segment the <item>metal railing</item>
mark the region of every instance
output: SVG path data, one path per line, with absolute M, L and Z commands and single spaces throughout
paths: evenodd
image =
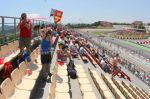
M 19 32 L 17 28 L 17 26 L 20 20 L 20 18 L 14 17 L 0 16 L 0 45 L 2 45 L 6 44 L 10 42 L 18 39 Z M 32 20 L 32 26 L 34 27 L 36 25 L 46 24 L 47 22 L 46 21 L 34 20 L 32 18 L 31 22 Z M 35 36 L 37 35 L 37 32 L 34 31 L 32 32 L 34 37 Z

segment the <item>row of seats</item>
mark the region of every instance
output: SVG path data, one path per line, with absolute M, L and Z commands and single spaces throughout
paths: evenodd
M 116 86 L 113 82 L 109 76 L 104 76 L 106 75 L 101 74 L 102 77 L 105 82 L 111 91 L 117 99 L 127 99 L 125 97 Z M 132 98 L 127 97 L 130 99 Z
M 110 90 L 105 83 L 101 77 L 102 76 L 99 76 L 97 72 L 93 70 L 91 70 L 89 69 L 90 74 L 99 92 L 102 98 L 103 99 L 115 99 L 115 98 Z
M 56 91 L 56 99 L 70 99 L 70 94 L 69 93 L 70 91 L 69 82 L 67 70 L 67 66 L 65 63 L 63 66 L 59 66 L 58 64 L 58 71 L 57 75 L 56 79 L 57 77 Z M 59 79 L 60 77 L 60 81 Z
M 137 97 L 137 96 L 141 98 L 142 99 L 149 99 L 150 98 L 148 94 L 143 90 L 140 89 L 136 87 L 136 89 L 133 85 L 129 84 L 131 85 L 124 83 L 122 80 L 122 85 L 134 96 L 132 97 Z
M 17 39 L 16 41 L 6 44 L 0 47 L 0 57 L 4 59 L 3 63 L 2 63 L 0 66 L 0 70 L 3 69 L 3 64 L 4 63 L 9 61 L 19 54 L 20 50 L 18 49 L 19 43 Z
M 54 65 L 53 71 L 52 75 L 53 74 L 52 78 L 51 79 L 51 84 L 50 86 L 48 99 L 71 99 L 70 96 L 69 91 L 70 93 L 69 80 L 67 71 L 67 67 L 66 64 L 65 64 L 61 66 L 57 63 L 55 58 L 57 57 L 56 50 L 55 51 L 53 57 L 52 64 L 50 65 Z M 58 48 L 58 44 L 57 43 L 56 49 Z
M 97 63 L 90 54 L 88 50 L 85 48 L 87 47 L 83 47 L 86 49 L 85 51 L 89 60 L 90 60 L 93 65 L 99 65 Z
M 93 60 L 93 62 L 94 62 L 100 66 L 102 69 L 102 66 L 99 61 L 99 59 L 98 59 L 93 55 L 89 52 L 93 52 L 92 51 L 90 48 L 86 47 L 85 48 L 90 55 Z M 95 49 L 95 51 L 96 51 L 96 50 Z
M 67 74 L 68 76 L 67 71 L 67 66 L 65 65 L 61 66 L 60 67 L 57 63 L 54 68 L 54 70 L 52 78 L 51 85 L 49 91 L 49 95 L 48 99 L 70 99 L 70 93 L 69 95 L 70 89 L 69 84 L 69 80 Z
M 140 98 L 144 99 L 148 96 L 145 95 L 144 97 L 133 85 L 130 84 L 129 86 Z
M 140 97 L 132 90 L 133 89 L 129 87 L 129 84 L 127 84 L 122 81 L 122 85 L 127 89 L 129 93 L 131 93 L 132 96 L 136 99 L 140 99 Z
M 17 39 L 16 41 L 12 42 L 9 43 L 2 46 L 1 45 L 0 53 L 1 57 L 5 58 L 6 57 L 12 54 L 12 53 L 17 51 L 18 49 L 19 43 Z
M 78 77 L 79 85 L 80 85 L 80 89 L 83 95 L 83 99 L 97 99 L 96 95 L 90 82 L 88 78 L 87 73 L 84 69 L 82 65 L 76 64 L 76 69 Z
M 29 99 L 30 97 L 30 95 L 32 91 L 33 90 L 36 83 L 36 81 L 38 77 L 40 72 L 36 71 L 31 71 L 33 72 L 29 75 L 26 75 L 26 71 L 27 69 L 31 69 L 30 66 L 31 64 L 24 62 L 23 62 L 19 64 L 19 68 L 14 69 L 12 73 L 11 74 L 11 78 L 8 78 L 3 81 L 0 87 L 1 89 L 1 91 L 0 99 L 8 99 L 6 98 L 15 99 Z M 31 54 L 32 57 L 34 54 L 34 57 L 37 57 L 38 55 L 38 53 L 36 53 L 38 49 L 35 49 Z M 32 61 L 35 60 L 31 57 Z M 3 98 L 1 98 L 2 95 Z
M 150 94 L 149 94 L 142 89 L 141 89 L 137 87 L 135 88 L 145 97 L 149 97 L 150 99 Z
M 71 99 L 70 96 L 69 91 L 70 93 L 69 80 L 67 72 L 67 67 L 65 63 L 63 66 L 61 66 L 56 62 L 57 58 L 56 60 L 57 56 L 57 50 L 55 50 L 54 53 L 51 66 L 55 66 L 53 68 L 53 73 L 52 73 L 53 75 L 51 79 L 52 79 L 49 91 L 49 94 L 48 99 Z M 58 49 L 58 44 L 57 42 L 56 49 Z M 60 42 L 60 39 L 58 39 L 58 42 Z
M 133 97 L 132 96 L 128 91 L 121 83 L 121 81 L 116 80 L 113 78 L 112 80 L 113 82 L 117 87 L 123 94 L 127 99 L 132 99 Z

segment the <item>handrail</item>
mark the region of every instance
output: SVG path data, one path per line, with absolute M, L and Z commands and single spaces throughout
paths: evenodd
M 18 39 L 18 33 L 19 35 L 17 28 L 18 23 L 20 18 L 18 17 L 14 17 L 4 16 L 0 16 L 0 46 L 8 43 L 9 42 L 14 41 L 12 40 L 16 40 L 17 37 Z M 33 24 L 33 26 L 38 25 L 40 25 L 44 23 L 47 23 L 47 21 L 42 20 L 44 21 L 33 19 L 31 19 Z M 33 36 L 37 34 L 38 36 L 38 33 L 34 31 L 32 31 L 33 35 Z
M 21 19 L 17 17 L 13 17 L 5 16 L 0 16 L 2 18 L 12 18 Z

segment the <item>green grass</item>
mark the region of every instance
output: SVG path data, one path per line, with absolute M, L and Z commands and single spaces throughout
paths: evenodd
M 125 41 L 124 43 L 129 45 L 135 47 L 145 50 L 150 51 L 150 48 L 139 45 L 131 42 Z
M 107 27 L 101 26 L 97 26 L 97 29 L 115 29 L 112 27 Z
M 92 32 L 96 35 L 99 36 L 103 36 L 109 33 L 107 32 L 109 31 L 99 31 L 95 32 Z

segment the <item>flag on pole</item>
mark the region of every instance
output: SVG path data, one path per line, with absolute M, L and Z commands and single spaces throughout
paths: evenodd
M 56 9 L 51 9 L 51 11 L 50 16 L 54 16 L 55 10 Z
M 58 10 L 55 10 L 54 13 L 54 22 L 56 23 L 60 22 L 62 18 L 63 12 Z

